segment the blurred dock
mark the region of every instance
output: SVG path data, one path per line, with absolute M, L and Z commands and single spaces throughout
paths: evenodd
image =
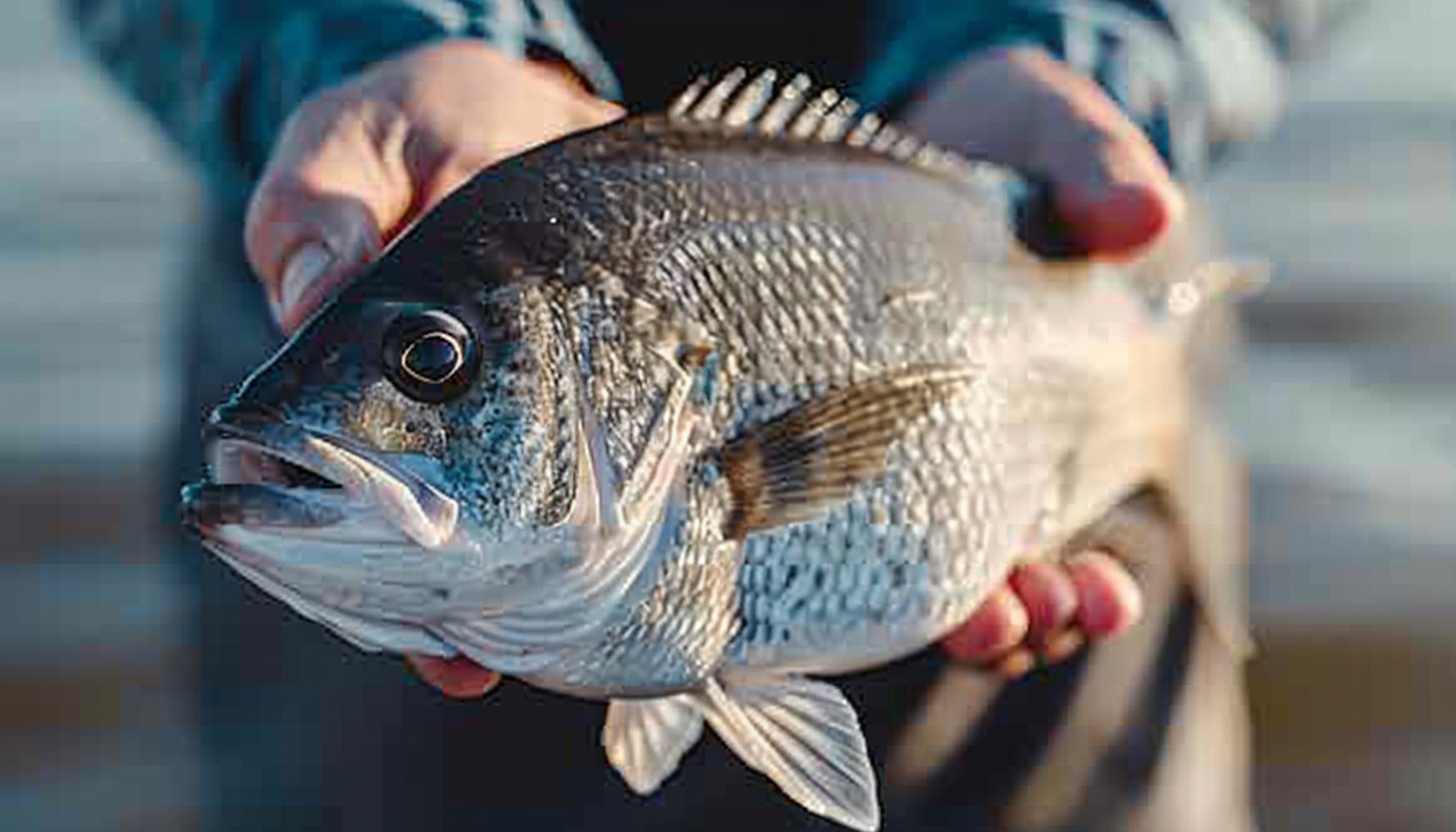
M 1456 828 L 1456 492 L 1456 268 L 1449 249 L 1456 231 L 1456 54 L 1456 4 L 1433 0 L 1373 1 L 1295 81 L 1289 113 L 1277 133 L 1228 168 L 1213 190 L 1215 212 L 1241 250 L 1275 259 L 1278 279 L 1247 311 L 1253 342 L 1242 380 L 1229 395 L 1229 417 L 1252 463 L 1253 606 L 1263 650 L 1251 667 L 1260 799 L 1265 830 L 1447 830 Z
M 1277 281 L 1248 308 L 1252 343 L 1243 377 L 1224 398 L 1228 419 L 1250 456 L 1253 476 L 1254 608 L 1263 649 L 1251 669 L 1259 755 L 1259 794 L 1265 830 L 1434 832 L 1456 828 L 1456 409 L 1456 53 L 1456 4 L 1446 0 L 1375 0 L 1296 78 L 1289 115 L 1271 140 L 1243 152 L 1214 183 L 1213 204 L 1238 251 L 1275 260 Z M 67 46 L 45 0 L 10 0 L 0 12 L 0 303 L 0 602 L 0 829 L 27 832 L 189 829 L 196 782 L 186 724 L 185 657 L 177 652 L 176 622 L 184 602 L 156 552 L 157 448 L 172 395 L 164 376 L 170 291 L 186 246 L 194 194 L 185 170 L 130 107 Z
M 136 113 L 67 44 L 46 0 L 25 0 L 0 6 L 0 271 L 0 513 L 0 610 L 0 828 L 22 832 L 162 832 L 192 828 L 196 769 L 186 725 L 189 705 L 175 623 L 183 598 L 159 564 L 154 529 L 159 491 L 156 452 L 169 392 L 163 380 L 165 307 L 185 242 L 192 189 L 187 177 Z

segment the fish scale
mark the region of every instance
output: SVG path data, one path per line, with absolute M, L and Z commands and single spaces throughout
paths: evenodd
M 1156 487 L 1187 521 L 1215 455 L 1190 373 L 1196 323 L 1229 292 L 1227 272 L 1200 270 L 1195 249 L 1157 261 L 1156 273 L 1042 259 L 1019 240 L 1054 236 L 1038 224 L 1046 193 L 1015 173 L 927 146 L 829 90 L 811 94 L 807 79 L 740 73 L 694 85 L 666 113 L 640 115 L 548 144 L 486 170 L 445 200 L 247 381 L 211 424 L 215 481 L 188 490 L 188 518 L 237 520 L 199 529 L 206 543 L 245 577 L 363 648 L 465 657 L 551 691 L 611 701 L 602 739 L 609 761 L 637 792 L 655 791 L 707 726 L 805 808 L 861 830 L 879 823 L 873 768 L 853 708 L 831 684 L 806 678 L 869 668 L 923 649 L 966 618 L 1019 561 L 1049 556 L 1131 494 Z M 1190 547 L 1201 560 L 1227 559 L 1227 534 L 1189 521 Z M 445 375 L 422 375 L 403 360 L 428 330 Z M 1228 586 L 1205 574 L 1192 576 L 1215 610 L 1227 608 Z M 411 439 L 401 419 L 429 427 L 428 439 Z

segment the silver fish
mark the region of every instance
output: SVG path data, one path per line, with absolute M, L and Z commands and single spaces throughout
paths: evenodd
M 832 92 L 810 96 L 807 79 L 738 73 L 690 87 L 666 113 L 636 116 L 550 144 L 486 170 L 448 199 L 297 334 L 214 414 L 206 437 L 210 479 L 184 490 L 184 513 L 210 551 L 269 593 L 363 649 L 466 657 L 544 689 L 610 702 L 602 739 L 609 761 L 638 793 L 655 791 L 709 724 L 733 751 L 807 809 L 859 830 L 879 826 L 877 783 L 853 707 L 833 685 L 808 678 L 871 668 L 925 648 L 966 618 L 1018 561 L 1049 556 L 1135 491 L 1156 488 L 1191 537 L 1194 563 L 1218 562 L 1237 534 L 1198 520 L 1199 481 L 1228 457 L 1200 407 L 1199 337 L 1243 280 L 1236 265 L 1189 257 L 1190 245 L 1125 269 L 1058 256 L 1041 189 L 1008 171 L 924 145 Z M 1237 589 L 1207 569 L 1192 579 L 1205 593 L 1228 596 Z

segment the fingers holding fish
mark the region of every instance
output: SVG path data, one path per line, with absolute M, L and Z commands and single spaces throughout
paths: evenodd
M 960 152 L 1038 172 L 1053 181 L 1055 210 L 1088 256 L 1122 261 L 1146 248 L 1183 217 L 1186 207 L 1183 197 L 1153 145 L 1097 84 L 1039 49 L 995 50 L 970 59 L 944 77 L 908 109 L 907 124 L 920 136 Z M 1033 667 L 1037 656 L 1052 663 L 1075 653 L 1085 641 L 1111 637 L 1133 625 L 1143 606 L 1136 584 L 1122 565 L 1106 556 L 1079 557 L 1066 568 L 1041 563 L 1017 569 L 1009 582 L 1012 592 L 997 593 L 945 645 L 960 660 L 992 667 L 1003 675 L 1017 676 Z M 999 645 L 1002 635 L 1025 622 L 1020 646 Z
M 1142 594 L 1129 571 L 1111 555 L 1100 551 L 1087 551 L 1074 556 L 1067 563 L 1067 574 L 1076 587 L 1078 600 L 1077 625 L 1092 639 L 1111 637 L 1125 631 L 1135 624 L 1143 612 Z
M 1184 198 L 1152 144 L 1096 83 L 1039 49 L 1018 48 L 987 52 L 963 63 L 930 88 L 909 110 L 906 123 L 920 136 L 965 154 L 1007 164 L 1047 176 L 1054 184 L 1056 209 L 1088 256 L 1119 261 L 1142 251 L 1185 214 Z
M 245 226 L 245 242 L 249 260 L 269 296 L 278 324 L 290 332 L 343 280 L 378 255 L 388 232 L 400 221 L 412 201 L 409 175 L 375 138 L 395 130 L 399 115 L 379 106 L 363 107 L 343 93 L 326 94 L 299 106 L 286 125 L 251 200 Z
M 943 648 L 956 660 L 979 665 L 993 665 L 1024 642 L 1030 629 L 1030 622 L 1026 605 L 1009 586 L 1003 586 L 992 593 L 978 608 L 966 622 L 942 641 Z
M 1010 576 L 1010 586 L 1027 610 L 1030 624 L 1024 641 L 1033 645 L 1044 644 L 1052 636 L 1068 627 L 1076 617 L 1078 600 L 1075 587 L 1065 571 L 1051 563 L 1033 562 L 1018 566 Z
M 1008 678 L 1016 678 L 1040 664 L 1055 664 L 1074 656 L 1086 643 L 1117 636 L 1135 624 L 1142 612 L 1141 594 L 1129 571 L 1113 557 L 1102 552 L 1077 553 L 1063 565 L 1039 561 L 1015 567 L 1005 585 L 992 594 L 962 626 L 942 641 L 942 646 L 953 659 L 983 667 Z
M 500 675 L 481 666 L 463 656 L 447 659 L 429 656 L 411 654 L 405 656 L 406 660 L 420 678 L 447 696 L 459 699 L 469 699 L 481 697 L 494 688 L 500 681 Z

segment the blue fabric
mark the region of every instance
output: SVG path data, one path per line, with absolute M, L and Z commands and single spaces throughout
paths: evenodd
M 985 49 L 1035 47 L 1069 62 L 1095 80 L 1146 133 L 1171 166 L 1179 167 L 1165 101 L 1143 102 L 1131 94 L 1132 77 L 1126 68 L 1146 61 L 1148 49 L 1176 55 L 1177 48 L 1166 18 L 1153 0 L 1065 0 L 1013 0 L 992 3 L 961 0 L 885 0 L 878 5 L 875 31 L 882 34 L 859 86 L 860 99 L 867 107 L 892 113 L 941 72 L 968 55 Z M 1076 49 L 1070 42 L 1083 13 L 1098 22 L 1090 26 L 1092 48 Z M 1138 45 L 1130 45 L 1135 32 Z
M 573 19 L 567 0 L 62 0 L 85 45 L 120 85 L 150 112 L 171 140 L 198 164 L 214 195 L 225 202 L 241 203 L 265 163 L 271 144 L 292 108 L 313 93 L 372 64 L 431 41 L 451 37 L 481 37 L 514 57 L 542 48 L 569 60 L 606 98 L 618 95 L 615 79 Z
M 544 49 L 567 60 L 605 97 L 621 100 L 622 92 L 611 69 L 577 20 L 576 10 L 584 4 L 561 0 L 62 0 L 87 45 L 116 80 L 151 113 L 175 144 L 199 165 L 214 195 L 225 202 L 241 202 L 262 168 L 273 141 L 291 109 L 313 93 L 374 63 L 430 41 L 450 37 L 478 37 L 517 57 Z M 1059 56 L 1065 53 L 1061 14 L 1053 8 L 1012 0 L 881 0 L 846 4 L 843 13 L 863 15 L 866 42 L 841 46 L 863 69 L 849 85 L 868 107 L 890 110 L 952 62 L 977 50 L 998 46 L 1037 45 Z M 1150 19 L 1157 17 L 1153 0 L 1080 0 L 1088 6 L 1121 8 Z M 1154 117 L 1138 119 L 1156 139 L 1161 129 Z M 723 14 L 753 15 L 752 4 L 737 4 Z M 1118 99 L 1122 90 L 1092 70 Z M 693 32 L 654 34 L 691 39 Z

